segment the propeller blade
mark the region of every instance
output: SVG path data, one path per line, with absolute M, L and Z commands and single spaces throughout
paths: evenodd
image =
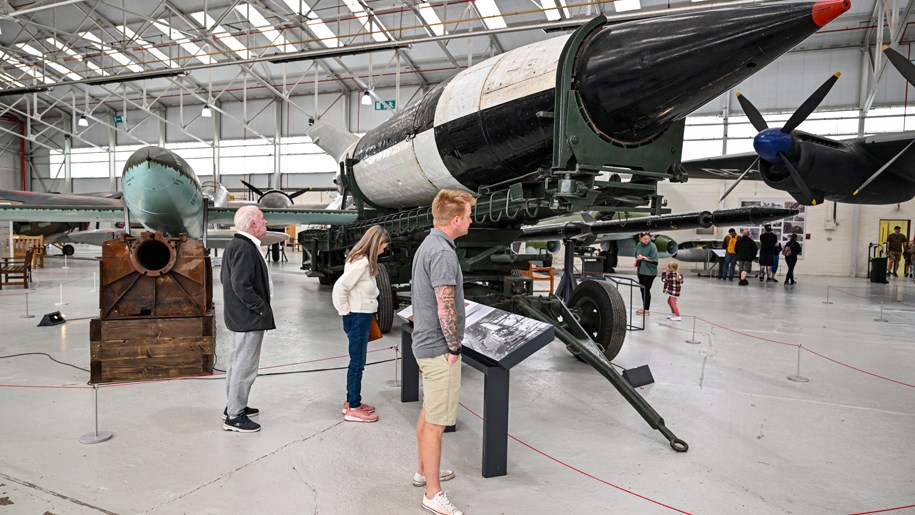
M 758 131 L 762 131 L 768 128 L 768 126 L 760 113 L 752 103 L 744 96 L 737 91 L 736 95 L 741 107 L 753 126 Z
M 862 190 L 881 175 L 888 168 L 901 156 L 909 150 L 915 142 L 914 138 L 910 143 L 886 163 L 853 192 L 853 196 L 857 195 Z
M 811 199 L 811 204 L 816 205 L 816 200 L 811 191 L 802 177 L 787 157 L 780 151 L 778 155 L 783 163 L 788 169 L 790 174 L 794 181 L 806 198 Z
M 915 85 L 915 65 L 904 56 L 892 49 L 888 45 L 884 45 L 883 51 L 891 63 L 909 83 Z
M 719 200 L 719 202 L 724 200 L 737 186 L 744 178 L 753 168 L 758 162 L 760 158 L 758 155 L 755 160 L 751 164 L 736 180 L 727 190 L 722 196 Z
M 264 196 L 264 192 L 247 182 L 241 179 L 241 183 L 246 186 L 249 190 L 262 197 Z
M 304 188 L 297 191 L 289 195 L 288 195 L 290 199 L 293 199 L 307 192 L 312 191 L 312 188 L 308 187 L 310 188 Z
M 817 90 L 812 93 L 796 111 L 792 115 L 781 130 L 786 133 L 790 133 L 808 117 L 819 105 L 831 89 L 840 76 L 841 72 L 837 72 L 824 82 Z

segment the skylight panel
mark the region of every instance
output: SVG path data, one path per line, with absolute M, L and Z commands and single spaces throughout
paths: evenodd
M 130 39 L 136 42 L 142 50 L 146 51 L 164 64 L 171 68 L 179 67 L 180 65 L 150 43 L 136 36 L 136 33 L 126 26 L 117 26 L 116 28 L 123 33 Z
M 620 13 L 627 11 L 637 10 L 641 9 L 641 5 L 639 0 L 617 0 L 613 2 L 616 12 Z
M 215 20 L 205 12 L 201 11 L 190 15 L 194 20 L 223 44 L 229 48 L 238 56 L 243 59 L 247 59 L 253 57 L 247 47 L 227 31 L 223 26 L 219 25 L 214 26 Z
M 98 74 L 105 76 L 110 75 L 107 71 L 103 70 L 91 61 L 86 59 L 69 47 L 53 38 L 47 38 L 45 41 L 49 44 L 62 51 L 69 56 L 75 59 L 79 62 L 86 65 L 88 69 Z
M 50 81 L 39 71 L 37 72 L 33 70 L 28 66 L 22 64 L 19 60 L 3 51 L 0 51 L 0 61 L 6 61 L 24 73 L 32 77 L 37 79 L 43 83 L 49 83 Z
M 26 87 L 23 83 L 15 79 L 11 76 L 0 72 L 0 80 L 17 87 Z
M 561 16 L 557 7 L 555 0 L 542 0 L 540 3 L 544 13 L 548 21 L 556 21 L 561 19 Z
M 117 51 L 106 51 L 106 48 L 110 49 L 111 47 L 105 44 L 96 36 L 90 32 L 82 32 L 84 33 L 77 34 L 82 38 L 95 43 L 103 54 L 109 56 L 122 65 L 126 67 L 131 71 L 139 73 L 145 70 L 142 67 L 136 64 L 130 59 L 122 53 Z
M 184 49 L 187 53 L 204 64 L 211 64 L 217 62 L 211 56 L 206 54 L 199 46 L 192 42 L 186 37 L 175 37 L 175 35 L 181 33 L 172 29 L 164 20 L 153 21 L 153 25 Z
M 495 0 L 475 0 L 474 4 L 483 19 L 484 25 L 489 29 L 505 28 L 507 26 L 496 4 Z
M 308 18 L 305 25 L 320 41 L 325 47 L 334 48 L 341 46 L 335 34 L 312 10 L 306 2 L 298 0 L 283 0 L 292 12 L 303 14 Z
M 268 39 L 272 45 L 282 52 L 292 52 L 298 50 L 291 44 L 266 19 L 257 9 L 249 5 L 236 5 L 235 9 L 243 18 L 248 20 L 253 26 L 259 29 L 260 33 Z
M 43 53 L 39 50 L 25 43 L 20 43 L 16 46 L 29 54 L 37 57 L 43 60 L 47 66 L 55 70 L 71 80 L 79 80 L 83 77 L 68 68 L 58 63 L 49 61 L 44 59 Z
M 370 16 L 361 3 L 357 0 L 343 0 L 349 9 L 371 34 L 373 39 L 377 42 L 385 42 L 390 41 L 386 30 L 377 17 Z
M 445 34 L 444 26 L 432 6 L 427 2 L 420 2 L 416 7 L 419 14 L 423 20 L 437 37 Z

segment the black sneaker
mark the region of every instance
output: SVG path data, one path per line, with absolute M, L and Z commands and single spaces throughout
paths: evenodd
M 260 425 L 252 421 L 245 415 L 242 414 L 235 418 L 228 419 L 224 422 L 223 427 L 224 430 L 246 433 L 250 433 L 260 431 L 261 427 Z
M 253 417 L 259 415 L 259 410 L 255 408 L 245 407 L 244 411 L 244 415 L 248 417 Z M 224 422 L 228 417 L 227 408 L 224 408 L 223 418 Z
M 744 285 L 748 285 L 748 281 L 745 279 L 738 281 L 738 285 L 742 286 Z

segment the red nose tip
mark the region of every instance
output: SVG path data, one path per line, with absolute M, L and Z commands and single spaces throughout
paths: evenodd
M 824 26 L 849 9 L 851 5 L 849 0 L 823 0 L 814 4 L 812 11 L 812 18 L 815 24 L 820 27 Z

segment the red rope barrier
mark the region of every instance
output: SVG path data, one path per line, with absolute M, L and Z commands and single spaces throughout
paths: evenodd
M 892 508 L 863 512 L 858 512 L 849 515 L 867 515 L 879 513 L 883 513 L 893 511 L 903 510 L 904 509 L 915 508 L 915 504 L 908 505 Z

